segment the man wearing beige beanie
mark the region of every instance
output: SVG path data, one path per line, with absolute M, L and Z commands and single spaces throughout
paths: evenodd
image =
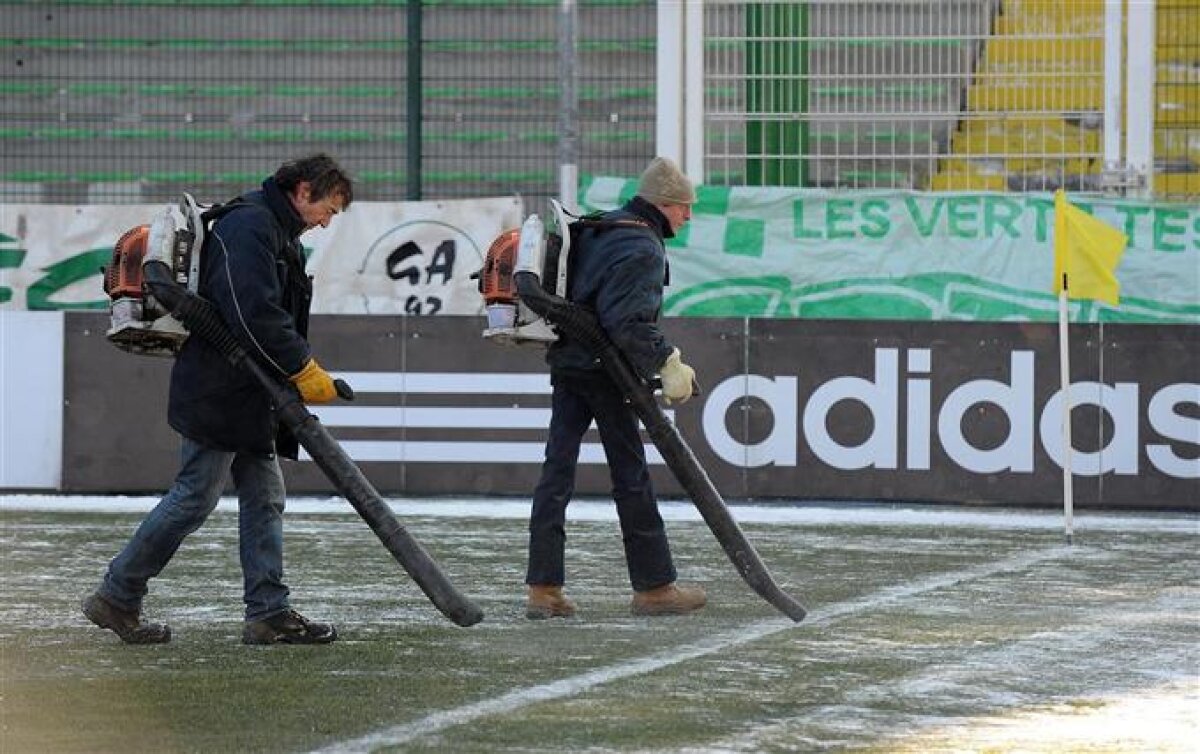
M 542 474 L 534 494 L 530 520 L 527 617 L 534 619 L 572 616 L 577 608 L 564 594 L 565 512 L 574 489 L 576 467 L 582 439 L 594 419 L 607 458 L 633 596 L 630 610 L 636 615 L 667 615 L 687 613 L 703 607 L 707 599 L 702 588 L 678 586 L 669 545 L 650 477 L 636 415 L 589 347 L 564 335 L 552 345 L 547 355 L 553 388 L 551 423 Z M 568 285 L 568 299 L 596 313 L 601 326 L 643 378 L 661 377 L 665 401 L 685 402 L 693 394 L 694 372 L 657 326 L 668 272 L 664 239 L 673 237 L 689 220 L 697 196 L 691 182 L 670 159 L 657 156 L 648 164 L 639 181 L 637 195 L 622 206 L 601 216 L 606 225 L 586 228 L 571 249 L 572 272 Z

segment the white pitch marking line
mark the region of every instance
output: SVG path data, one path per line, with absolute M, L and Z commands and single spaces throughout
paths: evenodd
M 400 745 L 437 732 L 482 718 L 509 712 L 537 703 L 570 697 L 609 682 L 650 673 L 660 669 L 750 643 L 789 629 L 825 624 L 905 598 L 1008 571 L 1013 571 L 1072 552 L 1072 547 L 1056 546 L 957 571 L 937 575 L 909 584 L 883 589 L 859 599 L 827 606 L 813 613 L 800 624 L 782 619 L 763 620 L 721 633 L 700 642 L 602 668 L 546 684 L 513 690 L 499 697 L 433 713 L 413 722 L 395 726 L 317 750 L 313 754 L 349 754 Z
M 856 703 L 883 695 L 894 698 L 910 698 L 928 693 L 929 684 L 951 685 L 968 682 L 977 677 L 979 668 L 1045 667 L 1048 656 L 1062 657 L 1083 654 L 1104 658 L 1102 649 L 1126 634 L 1140 634 L 1182 608 L 1175 600 L 1163 595 L 1147 605 L 1147 612 L 1123 616 L 1115 622 L 1110 616 L 1105 623 L 1089 612 L 1083 620 L 1059 629 L 1039 632 L 1017 641 L 972 654 L 969 658 L 922 668 L 917 672 L 849 691 L 842 703 Z M 1174 735 L 1165 731 L 1119 731 L 1124 719 L 1112 717 L 1112 709 L 1139 702 L 1135 694 L 1087 694 L 1091 717 L 1056 719 L 1058 725 L 1087 725 L 1093 733 L 1107 728 L 1113 736 Z M 808 714 L 779 719 L 767 724 L 756 725 L 752 731 L 742 731 L 734 738 L 702 744 L 704 752 L 759 751 L 761 742 L 787 733 L 792 726 L 821 716 L 822 707 Z M 1200 702 L 1200 690 L 1193 678 L 1190 682 L 1168 679 L 1157 689 L 1167 707 L 1153 724 L 1162 726 L 1187 725 L 1194 731 L 1194 715 L 1187 715 L 1182 721 L 1172 716 L 1173 709 L 1194 699 Z M 957 741 L 972 741 L 970 733 L 986 727 L 994 718 L 985 711 L 953 727 L 963 735 Z M 1049 751 L 1068 731 L 1056 730 L 1039 737 L 1038 743 Z M 892 740 L 898 744 L 924 741 L 922 731 L 905 731 L 902 738 Z M 1026 710 L 1008 719 L 1011 725 L 1040 713 Z M 955 746 L 955 750 L 999 750 L 999 745 L 978 747 Z M 1062 738 L 1073 745 L 1056 748 L 1076 750 L 1073 740 Z M 1178 693 L 1161 691 L 1176 685 L 1180 688 Z M 1155 715 L 1143 714 L 1138 719 L 1145 720 Z M 1003 749 L 1010 750 L 1011 743 L 1006 740 Z M 830 709 L 831 717 L 839 714 L 838 710 Z M 1179 740 L 1191 740 L 1197 736 L 1190 735 Z M 693 747 L 676 751 L 699 751 Z M 1021 727 L 1010 728 L 1020 735 Z M 934 733 L 943 729 L 933 726 Z

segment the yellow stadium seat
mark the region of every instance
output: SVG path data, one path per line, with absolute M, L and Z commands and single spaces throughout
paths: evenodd
M 1155 194 L 1171 196 L 1185 196 L 1200 197 L 1200 171 L 1191 173 L 1156 173 L 1153 177 L 1153 190 Z
M 934 191 L 1007 191 L 1007 183 L 1004 176 L 978 173 L 939 173 L 931 177 L 929 190 Z
M 1103 40 L 1099 38 L 1050 38 L 1006 37 L 1001 36 L 990 39 L 986 47 L 985 67 L 989 69 L 996 65 L 1016 65 L 1025 66 L 1047 62 L 1062 61 L 1091 70 L 1101 65 L 1103 60 Z

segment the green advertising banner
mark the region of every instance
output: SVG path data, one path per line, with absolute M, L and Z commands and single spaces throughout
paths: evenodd
M 891 190 L 842 192 L 764 187 L 701 187 L 691 223 L 668 245 L 672 273 L 664 307 L 667 315 L 689 316 L 970 321 L 1054 321 L 1057 317 L 1057 300 L 1053 292 L 1053 198 L 1051 194 L 934 193 Z M 1131 240 L 1117 272 L 1121 286 L 1119 307 L 1088 301 L 1071 301 L 1073 322 L 1200 323 L 1200 207 L 1072 194 L 1070 201 L 1128 235 Z M 636 193 L 636 180 L 607 177 L 587 178 L 579 195 L 584 211 L 615 207 Z

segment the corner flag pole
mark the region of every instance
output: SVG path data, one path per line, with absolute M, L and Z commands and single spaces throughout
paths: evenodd
M 1063 404 L 1062 417 L 1063 457 L 1063 487 L 1066 542 L 1071 545 L 1073 537 L 1072 446 L 1069 353 L 1069 321 L 1068 298 L 1072 297 L 1103 301 L 1115 307 L 1119 305 L 1119 282 L 1115 272 L 1129 239 L 1127 235 L 1070 203 L 1061 187 L 1054 194 L 1055 219 L 1054 224 L 1054 269 L 1053 286 L 1059 297 L 1059 327 L 1061 386 Z M 1073 290 L 1068 291 L 1068 272 L 1074 273 Z
M 1070 377 L 1069 348 L 1068 277 L 1065 270 L 1062 274 L 1062 289 L 1059 294 L 1059 346 L 1062 405 L 1063 467 L 1063 496 L 1065 537 L 1068 545 L 1073 544 L 1073 504 L 1072 465 L 1071 461 L 1073 452 L 1071 425 Z

